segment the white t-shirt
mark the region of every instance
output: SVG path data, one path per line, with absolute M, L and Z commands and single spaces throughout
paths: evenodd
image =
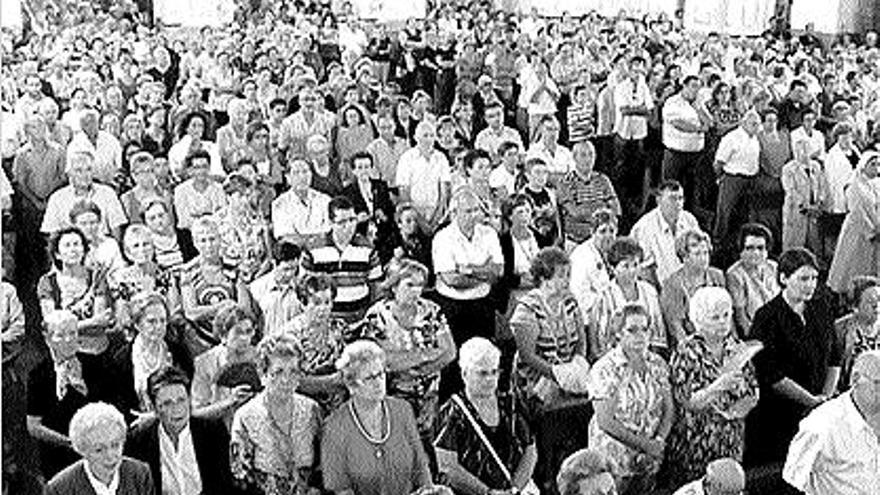
M 497 233 L 491 227 L 480 224 L 476 224 L 471 240 L 464 236 L 457 223 L 453 221 L 435 235 L 432 245 L 432 256 L 434 267 L 436 273 L 460 272 L 460 266 L 467 264 L 485 264 L 488 260 L 496 264 L 503 265 L 504 261 Z M 444 296 L 459 300 L 471 300 L 486 297 L 490 290 L 490 284 L 482 283 L 470 288 L 464 289 L 455 288 L 447 285 L 438 277 L 436 284 L 437 292 Z
M 677 120 L 683 120 L 694 125 L 700 125 L 701 123 L 698 113 L 694 107 L 678 93 L 669 98 L 663 106 L 662 114 L 663 124 L 662 129 L 664 146 L 672 150 L 684 152 L 697 152 L 703 149 L 705 142 L 705 134 L 701 132 L 688 132 L 682 131 L 673 126 L 671 122 Z
M 451 173 L 448 161 L 443 153 L 436 150 L 432 150 L 430 157 L 426 157 L 415 147 L 403 153 L 398 163 L 395 181 L 395 186 L 407 188 L 413 205 L 424 215 L 430 215 L 437 209 L 439 201 L 442 184 L 451 182 Z
M 752 176 L 756 175 L 759 169 L 760 143 L 756 135 L 749 136 L 747 132 L 741 127 L 737 128 L 729 132 L 721 139 L 715 158 L 716 162 L 723 162 L 723 172 L 728 174 Z

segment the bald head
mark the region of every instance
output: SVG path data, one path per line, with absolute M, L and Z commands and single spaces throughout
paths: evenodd
M 853 383 L 859 378 L 865 378 L 869 380 L 880 380 L 880 350 L 871 350 L 860 353 L 856 358 L 852 369 Z
M 745 473 L 739 462 L 731 458 L 721 458 L 709 463 L 706 470 L 705 480 L 708 495 L 735 493 L 739 493 L 745 489 Z

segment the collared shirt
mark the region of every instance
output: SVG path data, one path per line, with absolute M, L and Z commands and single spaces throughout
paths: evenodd
M 590 321 L 591 311 L 599 293 L 611 283 L 609 270 L 600 252 L 594 243 L 592 237 L 575 248 L 570 254 L 571 268 L 571 274 L 569 287 L 577 300 L 584 321 Z
M 835 145 L 829 150 L 824 164 L 824 168 L 829 187 L 830 211 L 834 213 L 845 213 L 847 209 L 845 190 L 853 175 L 853 167 L 847 156 L 839 146 Z
M 823 160 L 825 153 L 825 135 L 821 132 L 815 129 L 811 133 L 807 133 L 803 126 L 794 129 L 791 133 L 791 141 L 792 149 L 795 149 L 797 143 L 803 141 L 807 143 L 807 148 L 806 152 L 810 156 L 817 154 L 818 159 Z
M 303 307 L 296 294 L 296 284 L 292 282 L 283 286 L 278 285 L 274 271 L 254 280 L 250 285 L 249 288 L 254 299 L 259 305 L 263 313 L 265 324 L 265 335 L 275 335 L 281 332 L 285 324 L 303 311 Z
M 489 173 L 489 186 L 493 189 L 503 189 L 505 197 L 516 192 L 516 174 L 508 171 L 504 165 L 499 165 Z
M 116 495 L 120 484 L 119 468 L 116 469 L 109 485 L 107 485 L 100 481 L 93 475 L 89 466 L 88 462 L 85 462 L 83 466 L 86 476 L 96 495 Z
M 615 120 L 614 127 L 614 133 L 624 139 L 630 140 L 643 139 L 647 136 L 647 116 L 641 115 L 623 115 L 620 108 L 628 106 L 644 106 L 649 110 L 653 108 L 653 100 L 648 87 L 643 78 L 634 83 L 629 77 L 615 85 L 614 92 Z
M 678 129 L 671 123 L 680 119 L 697 126 L 701 124 L 698 111 L 679 93 L 666 100 L 662 110 L 662 118 L 663 122 L 662 131 L 662 139 L 664 146 L 674 151 L 689 152 L 697 152 L 703 149 L 705 142 L 705 132 L 686 132 Z
M 576 242 L 583 242 L 593 233 L 592 216 L 594 212 L 601 208 L 611 208 L 618 216 L 621 211 L 620 204 L 612 184 L 607 176 L 599 172 L 591 172 L 587 178 L 577 171 L 573 170 L 564 176 L 559 183 L 558 202 L 564 220 L 563 224 L 566 236 Z
M 394 137 L 390 143 L 381 137 L 375 139 L 367 145 L 366 149 L 373 157 L 376 168 L 379 172 L 380 178 L 390 184 L 394 184 L 396 177 L 396 173 L 399 160 L 403 153 L 409 149 L 408 144 L 405 139 Z
M 195 453 L 194 444 L 189 424 L 179 433 L 177 447 L 175 448 L 174 444 L 162 425 L 158 425 L 162 484 L 162 495 L 200 495 L 202 491 L 202 481 Z
M 699 225 L 695 217 L 687 211 L 680 211 L 674 230 L 663 217 L 658 207 L 641 217 L 632 228 L 630 234 L 642 247 L 645 252 L 646 260 L 656 264 L 657 279 L 660 283 L 683 265 L 675 250 L 675 237 L 686 230 L 694 230 L 699 229 Z
M 33 145 L 29 144 L 17 152 L 14 161 L 14 176 L 19 185 L 42 200 L 47 201 L 51 194 L 65 183 L 65 155 L 63 150 L 56 142 L 48 141 L 44 150 L 37 150 Z
M 561 144 L 557 144 L 552 154 L 542 140 L 531 145 L 528 150 L 526 155 L 526 159 L 539 158 L 545 161 L 550 174 L 561 175 L 567 173 L 575 168 L 575 163 L 571 150 Z
M 489 127 L 480 131 L 477 135 L 474 146 L 477 149 L 481 149 L 486 151 L 493 157 L 497 156 L 500 145 L 509 141 L 517 144 L 522 150 L 523 144 L 519 132 L 507 126 L 502 126 L 497 132 Z
M 856 407 L 851 393 L 846 393 L 818 407 L 801 421 L 799 431 L 791 443 L 783 471 L 783 478 L 791 485 L 809 495 L 870 495 L 880 493 L 880 439 L 877 432 L 866 421 Z
M 439 206 L 440 193 L 442 184 L 451 182 L 451 173 L 448 161 L 444 154 L 437 150 L 432 150 L 429 157 L 425 157 L 416 146 L 403 153 L 398 163 L 395 180 L 395 185 L 402 188 L 408 188 L 411 202 L 428 219 Z
M 482 265 L 488 261 L 498 265 L 503 265 L 504 260 L 497 234 L 493 228 L 478 223 L 474 228 L 473 234 L 469 240 L 461 231 L 457 222 L 453 221 L 435 235 L 432 245 L 432 256 L 435 273 L 460 272 L 461 265 Z M 439 278 L 436 283 L 438 293 L 451 299 L 470 300 L 486 297 L 490 290 L 490 284 L 483 282 L 469 288 L 457 288 L 449 286 Z
M 760 143 L 756 135 L 750 135 L 741 127 L 737 127 L 722 138 L 715 156 L 715 161 L 722 163 L 723 172 L 728 174 L 750 176 L 756 175 L 760 168 Z
M 302 262 L 303 270 L 313 273 L 324 273 L 331 276 L 335 281 L 337 290 L 332 309 L 337 312 L 349 312 L 368 309 L 370 301 L 370 284 L 379 280 L 382 275 L 382 268 L 377 252 L 367 239 L 356 234 L 346 246 L 340 249 L 333 240 L 332 233 L 329 233 L 306 252 Z
M 123 208 L 116 193 L 110 186 L 94 183 L 89 191 L 84 195 L 79 195 L 71 184 L 58 190 L 49 197 L 40 231 L 47 234 L 51 234 L 71 225 L 70 222 L 69 213 L 74 204 L 82 200 L 88 200 L 93 202 L 101 209 L 104 233 L 110 233 L 112 229 L 122 226 L 128 222 Z
M 273 233 L 276 239 L 282 239 L 289 236 L 312 236 L 327 233 L 330 229 L 328 206 L 331 198 L 327 195 L 313 189 L 308 189 L 306 201 L 302 200 L 298 194 L 292 190 L 283 193 L 272 202 L 272 225 Z
M 307 121 L 304 112 L 301 110 L 294 113 L 282 121 L 282 145 L 296 152 L 304 153 L 306 150 L 306 143 L 309 137 L 316 135 L 320 135 L 330 140 L 332 130 L 336 124 L 336 116 L 332 112 L 318 108 L 315 112 L 311 122 Z
M 193 179 L 189 179 L 174 188 L 174 203 L 178 221 L 178 227 L 182 229 L 190 229 L 196 218 L 208 214 L 213 214 L 220 210 L 226 204 L 226 194 L 220 185 L 212 180 L 204 191 L 198 191 L 193 184 Z
M 67 148 L 67 158 L 69 163 L 71 155 L 77 152 L 86 151 L 92 154 L 94 158 L 94 178 L 106 184 L 114 184 L 117 173 L 121 171 L 123 150 L 118 139 L 106 131 L 98 131 L 98 136 L 94 144 L 84 132 L 76 132 Z

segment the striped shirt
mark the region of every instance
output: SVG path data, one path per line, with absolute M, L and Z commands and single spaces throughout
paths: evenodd
M 561 178 L 559 185 L 558 201 L 563 217 L 564 232 L 567 238 L 579 243 L 583 242 L 592 234 L 592 214 L 600 208 L 609 208 L 617 214 L 621 214 L 621 207 L 612 184 L 606 175 L 598 172 L 592 172 L 586 180 L 578 171 L 571 171 Z
M 592 137 L 595 133 L 595 114 L 596 108 L 592 102 L 585 105 L 580 105 L 574 104 L 567 109 L 567 121 L 569 136 L 569 142 L 572 146 L 576 143 L 584 141 Z
M 306 272 L 327 274 L 334 279 L 337 291 L 332 310 L 339 313 L 353 313 L 366 310 L 370 303 L 370 283 L 378 281 L 383 273 L 377 252 L 369 241 L 360 235 L 356 235 L 347 246 L 341 249 L 333 242 L 332 233 L 328 233 L 307 251 L 302 267 Z

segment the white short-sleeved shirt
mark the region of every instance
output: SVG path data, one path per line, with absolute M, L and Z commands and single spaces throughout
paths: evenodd
M 507 141 L 515 143 L 522 149 L 523 145 L 520 134 L 515 129 L 505 126 L 501 126 L 499 133 L 490 128 L 484 129 L 477 134 L 474 145 L 475 149 L 481 149 L 487 151 L 493 157 L 497 155 L 499 146 Z
M 557 144 L 553 154 L 549 151 L 542 141 L 540 141 L 530 146 L 526 155 L 526 159 L 539 158 L 546 162 L 549 173 L 556 175 L 564 175 L 575 168 L 575 162 L 571 150 L 561 144 Z
M 802 126 L 792 130 L 790 137 L 793 151 L 795 148 L 795 144 L 801 141 L 807 141 L 807 154 L 812 157 L 816 152 L 820 158 L 823 158 L 825 154 L 825 137 L 823 133 L 814 129 L 809 136 Z
M 760 142 L 756 134 L 751 136 L 741 127 L 737 127 L 722 137 L 715 156 L 715 162 L 722 162 L 723 171 L 728 174 L 753 176 L 758 173 L 760 165 Z
M 404 152 L 398 163 L 395 181 L 395 186 L 408 188 L 411 201 L 418 210 L 423 214 L 435 211 L 440 199 L 441 183 L 451 183 L 451 173 L 448 161 L 441 151 L 432 150 L 430 157 L 425 157 L 418 148 L 414 147 Z
M 647 116 L 639 115 L 630 115 L 626 116 L 622 114 L 621 108 L 625 106 L 646 106 L 649 110 L 653 108 L 653 101 L 650 90 L 644 80 L 640 78 L 635 84 L 629 77 L 615 85 L 614 92 L 615 118 L 614 133 L 625 139 L 644 139 L 648 133 Z
M 508 171 L 503 165 L 499 165 L 489 173 L 489 187 L 495 189 L 504 189 L 506 195 L 513 194 L 516 190 L 516 178 L 515 174 Z
M 190 229 L 196 218 L 203 215 L 215 213 L 226 204 L 226 196 L 221 186 L 217 183 L 212 181 L 204 192 L 197 191 L 193 185 L 193 180 L 189 179 L 177 186 L 174 191 L 174 204 L 178 222 L 178 227 L 182 229 Z
M 272 223 L 273 233 L 276 239 L 282 239 L 288 236 L 310 236 L 323 234 L 329 231 L 331 227 L 329 217 L 328 206 L 331 200 L 330 196 L 309 188 L 305 202 L 292 190 L 286 192 L 277 197 L 272 203 Z
M 701 132 L 685 132 L 674 127 L 670 122 L 678 120 L 683 120 L 694 125 L 700 125 L 701 121 L 697 110 L 679 93 L 669 98 L 663 106 L 662 115 L 663 124 L 662 129 L 663 135 L 662 139 L 664 146 L 672 150 L 684 152 L 697 152 L 702 150 L 705 144 L 705 134 Z
M 468 264 L 484 264 L 488 261 L 502 266 L 504 261 L 497 233 L 491 227 L 480 224 L 476 225 L 471 239 L 467 238 L 461 231 L 457 223 L 453 221 L 435 235 L 432 245 L 432 256 L 435 272 L 440 273 L 458 272 L 461 265 Z M 466 289 L 460 289 L 448 286 L 439 277 L 436 283 L 437 290 L 441 295 L 458 300 L 471 300 L 485 297 L 489 294 L 490 286 L 487 282 Z
M 571 266 L 571 274 L 569 288 L 576 298 L 584 320 L 589 321 L 592 308 L 598 296 L 611 282 L 609 272 L 601 255 L 591 237 L 576 247 L 570 254 Z
M 113 184 L 117 173 L 122 169 L 122 155 L 123 151 L 119 140 L 111 134 L 105 131 L 99 131 L 96 142 L 92 143 L 84 132 L 80 131 L 74 135 L 67 148 L 67 159 L 69 164 L 71 155 L 78 152 L 90 152 L 94 159 L 94 178 L 106 184 Z
M 675 252 L 675 236 L 687 230 L 699 230 L 699 225 L 695 217 L 687 211 L 680 211 L 674 232 L 670 227 L 657 207 L 641 217 L 632 228 L 630 234 L 640 245 L 645 253 L 646 261 L 653 261 L 656 265 L 657 281 L 662 282 L 681 267 L 682 263 Z
M 84 200 L 88 200 L 93 202 L 101 209 L 104 232 L 109 234 L 111 230 L 126 224 L 128 220 L 117 194 L 111 187 L 101 184 L 95 183 L 86 195 L 77 195 L 72 185 L 64 186 L 51 195 L 48 200 L 46 210 L 40 230 L 43 233 L 51 234 L 71 225 L 69 215 L 70 211 L 75 203 Z
M 855 406 L 851 393 L 846 393 L 816 408 L 801 422 L 799 430 L 790 445 L 783 471 L 783 480 L 808 495 L 864 495 L 880 493 L 880 439 Z

